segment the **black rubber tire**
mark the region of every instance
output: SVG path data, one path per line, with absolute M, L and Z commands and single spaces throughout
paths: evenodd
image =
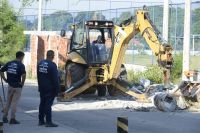
M 74 83 L 75 83 L 82 79 L 85 75 L 86 67 L 83 66 L 79 64 L 75 63 L 69 63 L 69 65 L 68 63 L 66 67 L 65 82 L 65 87 L 68 88 L 71 86 L 69 84 L 67 84 L 67 79 L 68 81 L 67 77 L 69 71 L 71 75 L 71 77 L 70 75 L 71 79 L 71 85 Z M 82 92 L 82 94 L 95 94 L 96 90 L 92 88 L 90 89 L 85 90 L 87 91 Z
M 98 92 L 98 96 L 101 97 L 105 96 L 107 91 L 107 89 L 106 85 L 98 85 L 100 86 L 96 86 Z
M 85 70 L 81 65 L 74 63 L 69 63 L 69 65 L 68 63 L 66 67 L 65 82 L 65 86 L 69 88 L 73 83 L 75 83 L 83 78 L 85 74 Z M 69 73 L 69 78 L 71 78 L 71 81 L 69 81 L 68 76 Z
M 110 96 L 114 96 L 125 95 L 125 94 L 114 87 L 115 86 L 109 85 L 108 88 L 108 92 Z M 127 80 L 127 72 L 125 67 L 122 63 L 121 67 L 120 74 L 118 78 L 123 80 Z

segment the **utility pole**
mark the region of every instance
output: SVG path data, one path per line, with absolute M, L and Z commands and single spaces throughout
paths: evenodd
M 188 71 L 189 69 L 189 65 L 190 49 L 190 25 L 191 9 L 191 0 L 185 0 L 185 9 L 184 24 L 184 37 L 183 52 L 183 61 L 182 76 L 182 80 L 188 80 L 186 76 L 184 75 L 184 71 Z
M 41 31 L 42 27 L 42 4 L 43 0 L 39 0 L 38 13 L 38 31 Z
M 169 0 L 164 0 L 163 16 L 163 37 L 165 41 L 168 41 L 168 29 L 169 25 L 168 27 L 169 23 Z
M 111 20 L 111 0 L 110 1 L 110 9 L 109 16 L 110 14 L 109 18 L 110 17 L 109 19 Z
M 193 35 L 192 38 L 193 50 L 193 57 L 195 54 L 195 35 Z
M 168 42 L 169 27 L 169 0 L 164 0 L 163 16 L 163 39 Z M 169 88 L 170 86 L 170 71 L 171 70 L 167 69 L 163 71 L 164 77 L 164 88 Z
M 88 1 L 89 5 L 89 10 L 88 15 L 88 19 L 90 19 L 90 9 L 91 11 L 90 6 L 90 0 Z

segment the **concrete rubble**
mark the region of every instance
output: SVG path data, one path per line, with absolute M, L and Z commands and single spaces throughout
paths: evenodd
M 171 112 L 175 111 L 177 107 L 177 103 L 176 98 L 171 95 L 172 94 L 166 93 L 159 93 L 155 95 L 154 98 L 154 105 L 161 111 L 167 112 Z
M 176 85 L 172 85 L 171 83 L 171 88 L 168 90 L 164 89 L 164 85 L 162 84 L 151 84 L 151 81 L 147 79 L 140 79 L 139 81 L 139 85 L 135 86 L 134 86 L 130 89 L 136 92 L 141 94 L 142 93 L 148 93 L 146 94 L 150 97 L 149 98 L 158 110 L 166 112 L 173 112 L 176 110 L 183 110 L 188 108 L 188 106 L 183 96 L 182 96 L 180 92 L 179 95 L 175 95 L 175 92 L 179 90 L 179 87 Z M 144 108 L 136 109 L 139 110 L 145 110 Z

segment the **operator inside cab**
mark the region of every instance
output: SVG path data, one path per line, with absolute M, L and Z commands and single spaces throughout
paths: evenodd
M 102 36 L 100 35 L 98 35 L 97 39 L 92 42 L 92 44 L 102 44 L 103 42 Z
M 97 39 L 92 42 L 92 49 L 96 62 L 105 62 L 107 58 L 106 57 L 107 53 L 106 55 L 107 52 L 105 44 L 105 40 L 103 43 L 103 39 L 101 35 L 98 35 Z

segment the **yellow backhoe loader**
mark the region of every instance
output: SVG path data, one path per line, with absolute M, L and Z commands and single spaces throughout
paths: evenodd
M 141 93 L 127 89 L 131 85 L 126 81 L 127 73 L 123 64 L 122 64 L 129 41 L 136 35 L 139 34 L 144 38 L 151 49 L 157 58 L 158 65 L 163 68 L 164 76 L 164 84 L 166 88 L 169 83 L 170 70 L 173 62 L 172 53 L 172 47 L 167 42 L 163 40 L 160 33 L 157 29 L 153 24 L 149 16 L 148 11 L 144 10 L 138 10 L 135 16 L 128 19 L 123 22 L 119 25 L 114 25 L 113 21 L 102 21 L 92 20 L 84 22 L 84 24 L 77 24 L 73 26 L 73 30 L 71 38 L 71 42 L 69 47 L 69 51 L 67 57 L 68 58 L 65 66 L 65 70 L 64 74 L 65 79 L 63 84 L 64 88 L 61 93 L 59 99 L 67 100 L 72 98 L 82 93 L 93 93 L 97 90 L 99 96 L 104 96 L 106 93 L 106 89 L 108 89 L 108 92 L 111 96 L 119 94 L 119 92 L 125 93 L 145 102 L 147 97 L 145 93 Z M 61 36 L 65 37 L 65 31 L 61 31 Z

